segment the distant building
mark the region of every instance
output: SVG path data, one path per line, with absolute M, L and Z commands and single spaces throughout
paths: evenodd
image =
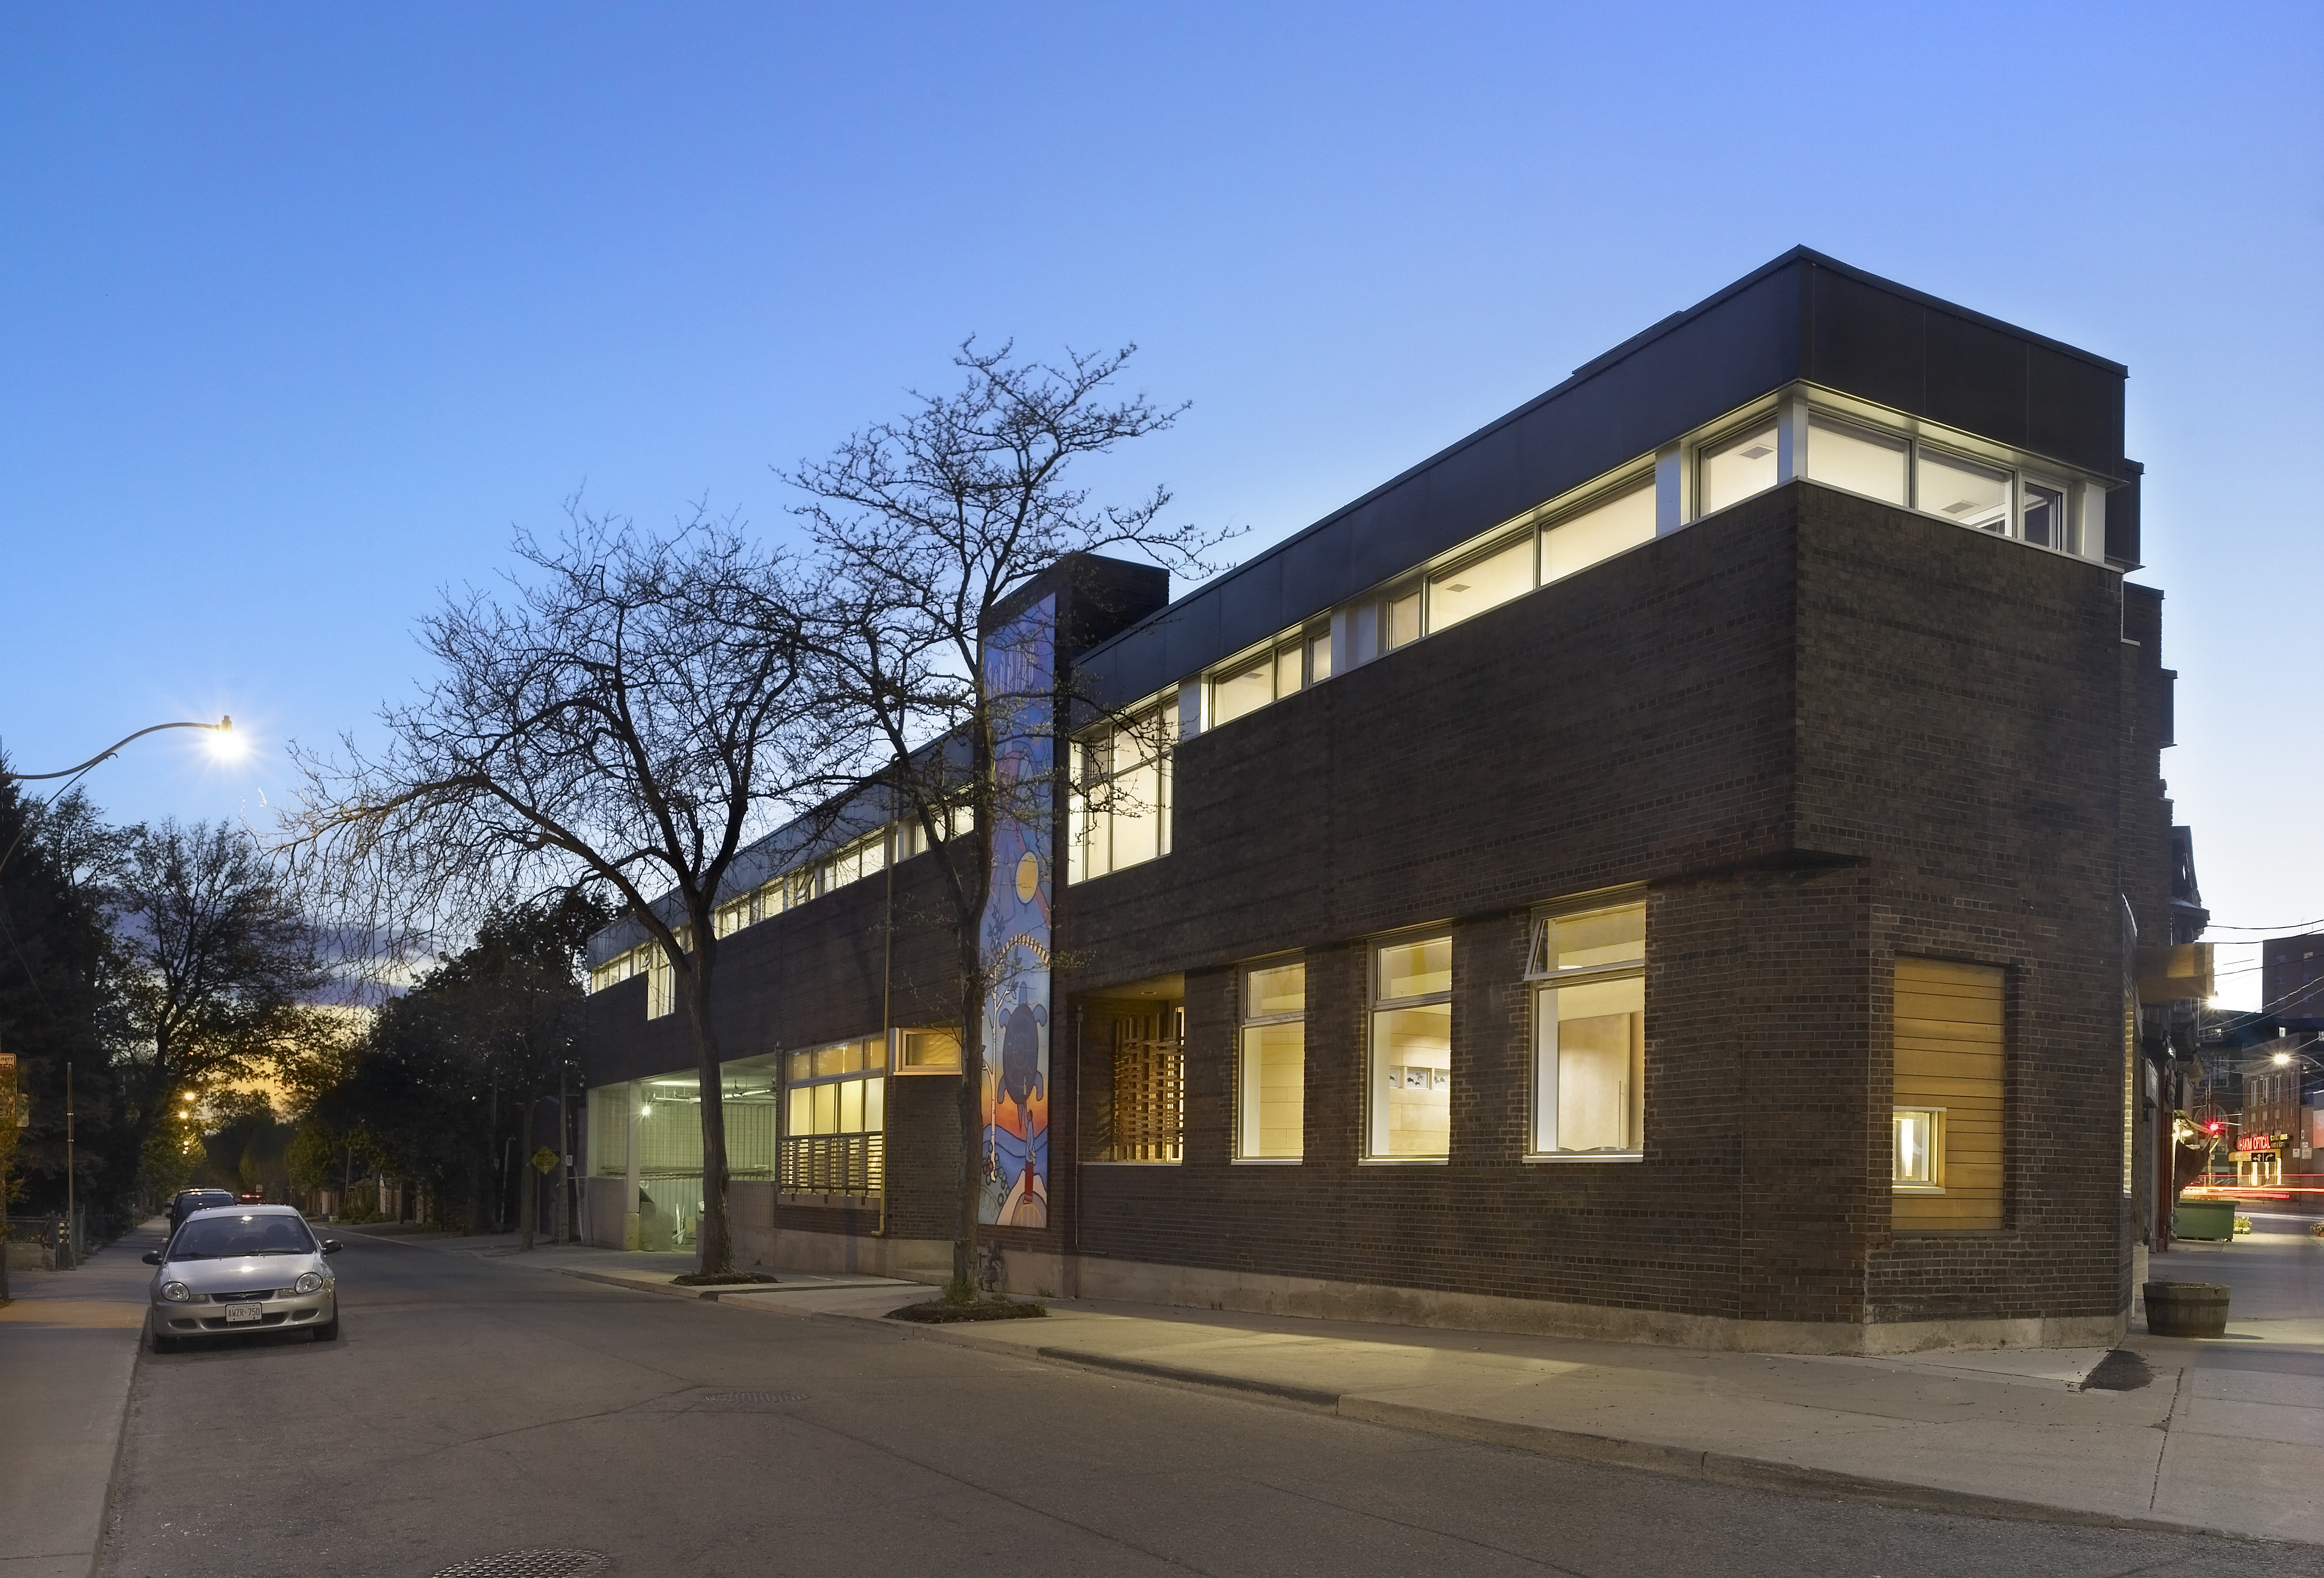
M 2324 1029 L 2324 932 L 2310 932 L 2296 936 L 2266 938 L 2262 945 L 2262 1016 L 2273 1023 L 2305 1030 Z

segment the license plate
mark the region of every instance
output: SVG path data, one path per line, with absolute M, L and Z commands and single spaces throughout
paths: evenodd
M 224 1319 L 228 1324 L 259 1324 L 262 1318 L 262 1306 L 255 1303 L 231 1303 L 224 1307 Z

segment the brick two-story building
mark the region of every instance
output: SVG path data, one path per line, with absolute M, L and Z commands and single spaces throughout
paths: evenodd
M 2135 948 L 2170 933 L 2170 826 L 2157 768 L 2169 715 L 2157 593 L 2137 587 L 2139 467 L 2123 456 L 2123 367 L 1800 250 L 1614 348 L 1545 393 L 1183 599 L 1152 568 L 1074 558 L 1028 586 L 1010 611 L 1060 675 L 1056 817 L 1008 830 L 992 934 L 1039 943 L 988 1014 L 984 1216 L 1017 1289 L 1806 1352 L 2113 1341 L 2123 1330 L 2155 1146 L 2138 1093 Z M 959 1165 L 951 966 L 934 861 L 868 800 L 816 841 L 786 829 L 751 852 L 724 918 L 720 1015 L 739 1260 L 944 1275 Z M 593 947 L 589 1224 L 599 1242 L 683 1243 L 701 1196 L 689 1054 L 636 928 L 617 925 Z

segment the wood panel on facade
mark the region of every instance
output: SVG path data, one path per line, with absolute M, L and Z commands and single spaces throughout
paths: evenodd
M 1901 956 L 1895 961 L 1894 1104 L 1943 1110 L 1941 1193 L 1898 1193 L 1893 1196 L 1892 1225 L 1899 1232 L 1998 1230 L 2004 1223 L 2005 981 L 2000 967 Z

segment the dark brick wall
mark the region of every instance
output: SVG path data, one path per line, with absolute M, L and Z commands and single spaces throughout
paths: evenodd
M 2123 786 L 2152 798 L 2116 742 L 2121 697 L 2116 580 L 2101 569 L 1805 484 L 1777 491 L 1183 746 L 1174 855 L 1066 891 L 1067 992 L 1176 969 L 1188 973 L 1187 1160 L 1180 1168 L 1087 1168 L 1081 1177 L 1079 1250 L 1130 1259 L 1758 1319 L 1802 1321 L 2107 1314 L 2118 1306 L 2119 1201 L 2116 906 Z M 2012 977 L 2010 1230 L 1978 1240 L 1895 1239 L 1888 1230 L 1888 988 L 1897 951 L 2004 964 Z M 1529 1030 L 1522 962 L 1529 903 L 1629 881 L 1650 885 L 1646 1161 L 1637 1164 L 1525 1164 Z M 1367 935 L 1434 920 L 1456 937 L 1454 1140 L 1447 1166 L 1360 1166 Z M 1298 1167 L 1231 1164 L 1233 962 L 1290 946 L 1308 950 L 1306 1158 Z

